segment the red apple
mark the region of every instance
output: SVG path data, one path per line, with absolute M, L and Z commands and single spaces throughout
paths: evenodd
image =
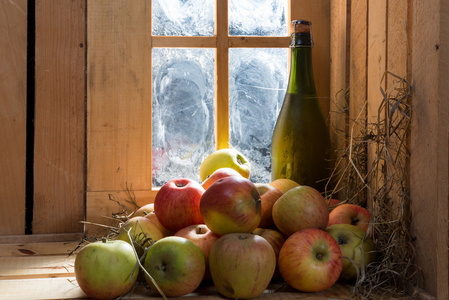
M 158 220 L 165 227 L 171 230 L 176 231 L 187 226 L 191 225 L 204 223 L 199 210 L 199 204 L 205 189 L 197 182 L 193 180 L 185 178 L 181 178 L 172 180 L 163 185 L 157 193 L 154 202 L 154 210 Z
M 164 237 L 158 226 L 149 220 L 145 217 L 133 217 L 124 223 L 119 230 L 116 240 L 122 240 L 131 244 L 131 242 L 128 235 L 128 231 L 138 254 L 141 255 L 147 247 L 151 246 L 152 243 Z
M 202 183 L 203 188 L 206 189 L 212 184 L 216 181 L 223 178 L 231 176 L 242 176 L 239 172 L 232 168 L 220 168 L 215 171 L 205 179 Z
M 272 209 L 274 204 L 283 194 L 281 191 L 269 184 L 259 183 L 255 183 L 260 195 L 262 208 L 261 213 L 261 220 L 258 227 L 265 228 L 270 228 L 274 226 L 272 215 Z
M 324 229 L 327 227 L 329 216 L 328 206 L 323 197 L 317 190 L 311 187 L 302 185 L 291 189 L 284 194 L 274 203 L 272 212 L 273 220 L 277 228 L 283 233 L 288 236 L 301 229 L 312 228 Z
M 370 212 L 366 209 L 358 205 L 352 204 L 341 204 L 333 209 L 329 214 L 329 219 L 328 226 L 336 224 L 349 224 L 354 225 L 360 228 L 366 232 L 369 226 L 370 218 Z
M 186 238 L 196 244 L 201 250 L 203 254 L 205 259 L 206 265 L 205 279 L 210 279 L 209 260 L 209 255 L 212 247 L 215 242 L 221 235 L 214 233 L 204 224 L 198 224 L 196 225 L 191 225 L 180 230 L 173 235 L 178 236 Z
M 259 226 L 261 215 L 261 204 L 260 195 L 254 183 L 244 177 L 230 176 L 217 181 L 206 190 L 201 198 L 200 205 L 200 211 L 205 223 L 209 229 L 217 234 L 222 235 L 235 232 L 242 233 L 249 233 Z
M 308 228 L 296 232 L 289 237 L 284 243 L 279 254 L 278 265 L 282 278 L 290 285 L 297 290 L 305 292 L 315 292 L 322 291 L 332 286 L 339 279 L 342 269 L 342 256 L 340 247 L 333 237 L 322 229 Z
M 337 206 L 338 205 L 343 201 L 336 199 L 331 198 L 333 199 L 326 199 L 326 204 L 327 202 L 328 206 L 332 208 Z
M 275 252 L 276 257 L 276 261 L 278 259 L 279 253 L 285 241 L 285 238 L 283 234 L 276 230 L 272 229 L 256 228 L 252 233 L 260 236 L 266 239 L 270 244 Z M 280 274 L 278 268 L 276 267 L 273 277 L 279 277 Z
M 177 236 L 166 237 L 158 241 L 151 246 L 146 254 L 143 265 L 145 269 L 155 281 L 166 297 L 179 297 L 191 293 L 199 286 L 203 279 L 205 271 L 205 260 L 200 248 L 191 241 L 185 238 Z M 151 289 L 156 292 L 160 292 L 146 273 L 145 278 Z
M 361 268 L 366 268 L 376 260 L 377 255 L 375 246 L 372 240 L 367 236 L 365 231 L 356 226 L 348 224 L 334 224 L 325 229 L 338 243 L 342 252 L 343 262 L 343 267 L 341 277 L 346 279 L 355 278 L 361 273 Z
M 74 269 L 76 280 L 80 287 L 88 297 L 96 299 L 114 299 L 128 293 L 134 285 L 138 277 L 139 268 L 136 268 L 137 262 L 137 258 L 130 244 L 120 240 L 110 241 L 104 240 L 97 242 L 91 243 L 87 245 L 77 254 L 74 265 Z
M 276 257 L 273 249 L 267 240 L 260 236 L 246 233 L 231 233 L 221 237 L 217 240 L 212 248 L 210 255 L 210 269 L 214 285 L 219 293 L 225 297 L 235 299 L 239 299 L 254 298 L 262 294 L 270 282 L 274 272 L 276 264 Z

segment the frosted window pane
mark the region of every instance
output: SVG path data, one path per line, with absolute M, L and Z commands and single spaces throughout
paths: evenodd
M 207 155 L 215 150 L 214 113 L 214 97 L 215 91 L 214 82 L 215 78 L 214 71 L 214 49 L 162 49 L 154 48 L 153 53 L 153 102 L 152 121 L 153 127 L 152 131 L 153 137 L 152 153 L 153 171 L 153 186 L 160 186 L 172 179 L 184 177 L 199 181 L 199 167 L 202 161 Z
M 287 36 L 287 30 L 286 16 L 287 10 L 287 0 L 229 0 L 229 35 L 234 36 L 240 36 L 244 35 L 251 36 Z
M 211 0 L 152 0 L 152 34 L 158 36 L 214 36 L 215 1 Z
M 252 162 L 253 170 L 251 178 L 254 182 L 271 182 L 271 161 L 270 157 L 271 151 L 271 139 L 276 119 L 284 98 L 288 73 L 287 69 L 288 57 L 288 49 L 229 49 L 230 71 L 230 144 L 238 149 Z

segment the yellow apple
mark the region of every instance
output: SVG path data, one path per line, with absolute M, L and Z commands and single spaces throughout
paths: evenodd
M 284 178 L 278 178 L 280 179 L 276 179 L 271 182 L 270 185 L 276 188 L 282 192 L 282 193 L 286 193 L 289 190 L 300 185 L 300 184 L 290 179 Z
M 223 149 L 220 149 L 208 155 L 203 161 L 200 166 L 199 171 L 200 180 L 203 182 L 205 180 L 217 170 L 221 168 L 231 168 L 237 171 L 245 178 L 249 179 L 251 172 L 251 166 L 249 161 L 244 155 L 234 148 L 227 148 Z

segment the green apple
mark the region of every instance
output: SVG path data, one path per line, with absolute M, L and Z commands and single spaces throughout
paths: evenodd
M 234 148 L 227 148 L 223 149 L 220 149 L 208 155 L 203 161 L 200 166 L 199 171 L 200 180 L 203 182 L 205 180 L 217 170 L 221 168 L 231 168 L 237 171 L 244 177 L 248 179 L 251 173 L 251 166 L 249 161 L 244 155 Z
M 139 217 L 134 217 L 125 222 L 119 230 L 118 236 L 115 238 L 118 240 L 122 240 L 126 242 L 131 243 L 129 238 L 130 236 L 133 241 L 134 246 L 139 256 L 141 256 L 146 248 L 150 246 L 154 242 L 164 237 L 164 235 L 156 224 L 146 217 L 138 216 Z
M 356 278 L 362 267 L 366 268 L 368 265 L 376 260 L 376 252 L 374 242 L 367 236 L 365 237 L 365 231 L 357 226 L 349 224 L 336 224 L 328 227 L 326 230 L 338 243 L 341 249 L 343 260 L 343 267 L 341 277 L 347 279 L 352 278 Z
M 162 238 L 150 247 L 145 257 L 143 266 L 155 281 L 163 293 L 168 297 L 179 297 L 193 292 L 201 283 L 205 274 L 206 265 L 204 256 L 200 248 L 193 242 L 184 237 L 174 236 Z M 150 287 L 153 291 L 158 292 L 157 288 L 146 273 L 145 278 Z
M 104 241 L 95 242 L 87 245 L 77 254 L 74 265 L 74 270 L 76 279 L 81 289 L 90 297 L 96 299 L 113 299 L 124 295 L 130 291 L 136 282 L 139 269 L 137 264 L 138 262 L 131 245 L 125 241 L 119 240 L 102 240 Z

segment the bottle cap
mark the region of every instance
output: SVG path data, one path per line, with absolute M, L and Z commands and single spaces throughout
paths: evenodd
M 311 22 L 306 20 L 295 20 L 291 21 L 292 26 L 291 28 L 292 32 L 291 37 L 291 42 L 290 47 L 312 47 L 313 45 L 312 35 L 311 28 Z
M 292 22 L 291 20 L 292 28 L 292 33 L 311 33 L 311 23 L 310 21 L 302 20 L 293 20 Z

